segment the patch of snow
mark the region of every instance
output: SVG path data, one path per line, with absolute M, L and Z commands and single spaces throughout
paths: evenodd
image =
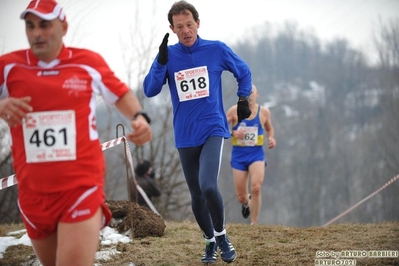
M 118 251 L 113 247 L 110 248 L 106 248 L 96 252 L 95 257 L 96 260 L 104 260 L 104 261 L 112 259 L 112 255 L 113 256 L 117 254 L 122 253 Z
M 27 234 L 25 229 L 11 232 L 10 232 L 4 237 L 0 237 L 0 259 L 2 259 L 4 253 L 9 246 L 22 244 L 28 246 L 32 246 L 30 239 Z M 128 243 L 132 241 L 129 236 L 130 230 L 123 234 L 118 233 L 116 230 L 110 227 L 106 226 L 100 232 L 99 238 L 101 245 L 108 246 L 112 244 L 123 243 Z M 103 250 L 101 250 L 96 253 L 96 258 L 100 255 L 100 259 L 105 260 L 110 259 L 110 257 L 119 253 L 117 250 L 110 248 L 106 248 Z M 41 265 L 36 259 L 35 261 L 30 261 L 27 265 L 26 263 L 23 265 L 35 266 L 39 266 Z M 22 233 L 25 233 L 18 239 L 12 235 L 18 235 Z M 128 266 L 135 266 L 132 263 Z M 33 263 L 39 263 L 37 264 L 31 264 Z
M 117 244 L 118 242 L 125 243 L 129 243 L 131 240 L 127 235 L 121 234 L 116 231 L 116 230 L 112 228 L 107 226 L 108 227 L 103 228 L 100 233 L 100 240 L 102 245 L 106 245 Z M 128 230 L 128 232 L 126 234 L 130 232 Z
M 2 259 L 4 253 L 9 246 L 23 244 L 23 245 L 32 246 L 31 242 L 27 234 L 25 234 L 20 238 L 18 239 L 12 236 L 0 237 L 0 259 Z M 18 234 L 19 231 L 15 231 L 8 234 Z

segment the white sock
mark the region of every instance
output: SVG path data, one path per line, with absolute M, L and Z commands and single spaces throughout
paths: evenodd
M 221 232 L 218 232 L 214 231 L 214 235 L 217 236 L 225 235 L 226 234 L 226 230 L 225 229 Z
M 215 242 L 215 240 L 216 242 L 215 237 L 210 238 L 212 239 L 205 239 L 205 242 Z

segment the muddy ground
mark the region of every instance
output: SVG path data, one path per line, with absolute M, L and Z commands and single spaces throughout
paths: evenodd
M 119 233 L 123 233 L 133 228 L 133 238 L 141 238 L 149 236 L 155 236 L 160 237 L 164 235 L 164 231 L 166 226 L 163 218 L 146 207 L 138 205 L 137 203 L 128 201 L 106 201 L 107 206 L 108 206 L 112 213 L 113 218 L 109 225 L 111 228 L 115 228 Z

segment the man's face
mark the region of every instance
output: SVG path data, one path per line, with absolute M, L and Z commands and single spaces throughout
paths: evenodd
M 187 47 L 191 47 L 195 42 L 197 39 L 197 34 L 200 23 L 199 18 L 197 22 L 194 19 L 191 12 L 187 10 L 185 14 L 179 14 L 175 15 L 172 17 L 173 21 L 173 25 L 170 25 L 171 30 L 176 34 L 178 38 L 180 43 L 181 43 Z
M 48 63 L 57 58 L 61 50 L 63 42 L 62 41 L 63 36 L 66 34 L 67 28 L 67 22 L 61 22 L 58 18 L 53 20 L 48 21 L 41 18 L 31 13 L 28 13 L 25 18 L 25 24 L 26 34 L 32 51 L 35 56 L 39 59 L 44 61 Z
M 258 95 L 258 92 L 256 87 L 254 86 L 253 85 L 250 96 L 249 97 L 249 102 L 254 103 L 256 103 Z

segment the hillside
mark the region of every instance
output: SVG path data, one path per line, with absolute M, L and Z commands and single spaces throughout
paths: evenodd
M 340 224 L 323 227 L 297 228 L 282 226 L 271 226 L 267 225 L 253 226 L 245 224 L 228 224 L 227 229 L 230 238 L 238 253 L 238 259 L 230 265 L 315 265 L 316 251 L 338 252 L 347 251 L 352 252 L 346 262 L 358 265 L 399 265 L 399 258 L 372 258 L 368 257 L 354 258 L 355 251 L 382 251 L 389 250 L 398 253 L 399 245 L 399 222 L 386 222 L 375 224 Z M 135 238 L 132 242 L 125 244 L 120 243 L 113 246 L 119 253 L 113 256 L 109 261 L 97 261 L 97 265 L 111 266 L 132 265 L 160 265 L 201 265 L 200 260 L 204 246 L 200 230 L 195 222 L 186 221 L 181 223 L 167 222 L 163 237 L 155 237 Z M 0 260 L 0 265 L 20 265 L 24 262 L 32 261 L 34 257 L 32 247 L 19 245 L 9 247 L 4 254 L 4 258 Z M 5 236 L 7 232 L 15 231 L 24 227 L 20 224 L 4 225 L 0 227 L 0 236 Z M 217 263 L 212 265 L 225 265 L 218 256 Z M 30 262 L 23 265 L 35 265 Z M 104 251 L 103 245 L 98 248 Z

